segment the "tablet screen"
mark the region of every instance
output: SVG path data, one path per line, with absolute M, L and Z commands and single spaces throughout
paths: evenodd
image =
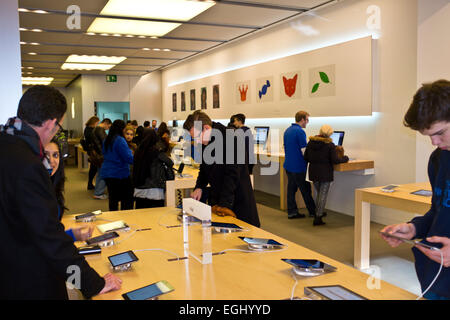
M 411 194 L 423 196 L 432 196 L 432 191 L 428 190 L 424 190 L 423 189 L 419 190 L 416 191 L 412 192 L 411 193 Z
M 211 222 L 211 227 L 221 228 L 236 229 L 243 229 L 235 224 L 227 223 Z
M 307 260 L 301 259 L 281 259 L 285 262 L 294 266 L 295 267 L 313 269 L 323 269 L 325 265 L 326 264 L 318 260 L 306 259 Z
M 333 286 L 309 287 L 312 289 L 322 295 L 331 300 L 367 300 L 367 299 L 349 290 L 344 287 L 337 285 Z
M 110 261 L 112 266 L 116 267 L 117 266 L 123 265 L 128 263 L 133 262 L 138 260 L 134 253 L 132 251 L 129 251 L 122 253 L 108 257 L 108 258 Z
M 269 245 L 273 245 L 282 246 L 284 245 L 272 239 L 255 238 L 247 237 L 238 237 L 247 243 L 249 244 L 262 245 L 268 244 Z

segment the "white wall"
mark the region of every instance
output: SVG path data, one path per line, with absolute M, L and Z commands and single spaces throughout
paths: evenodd
M 439 79 L 445 79 L 450 80 L 450 42 L 448 32 L 450 29 L 450 0 L 419 0 L 418 23 L 418 54 L 417 77 L 417 87 L 419 88 L 423 83 L 432 82 Z M 431 145 L 429 137 L 423 136 L 417 132 L 416 149 L 416 181 L 428 181 L 427 171 L 428 157 L 435 148 Z M 447 35 L 442 33 L 447 31 Z
M 117 82 L 106 82 L 105 76 L 85 75 L 81 76 L 82 88 L 83 123 L 85 123 L 90 117 L 94 115 L 94 102 L 98 101 L 103 102 L 130 102 L 130 119 L 138 121 L 141 126 L 145 120 L 150 120 L 155 119 L 161 122 L 161 76 L 159 72 L 155 72 L 141 77 L 121 76 L 117 76 Z
M 164 110 L 170 110 L 171 102 L 165 100 L 168 85 L 219 73 L 315 48 L 365 36 L 374 32 L 368 28 L 367 22 L 370 16 L 366 10 L 372 5 L 376 5 L 380 8 L 381 18 L 381 29 L 375 32 L 380 37 L 375 42 L 373 106 L 374 115 L 363 119 L 350 117 L 337 118 L 314 118 L 314 110 L 308 110 L 308 106 L 299 104 L 299 110 L 304 109 L 310 112 L 312 118 L 307 131 L 308 135 L 316 134 L 321 124 L 328 123 L 334 128 L 346 131 L 345 148 L 350 157 L 375 160 L 375 176 L 357 176 L 349 174 L 336 173 L 335 182 L 329 196 L 327 207 L 353 216 L 354 206 L 354 189 L 393 183 L 409 183 L 415 180 L 416 160 L 416 137 L 413 131 L 403 127 L 402 120 L 417 86 L 417 0 L 398 0 L 358 1 L 347 0 L 317 11 L 318 17 L 307 15 L 229 45 L 163 71 L 162 78 L 163 96 L 163 120 L 171 120 L 169 115 Z M 408 220 L 412 215 L 383 208 L 373 207 L 373 220 L 383 223 L 394 223 Z M 284 130 L 293 121 L 288 119 L 281 123 L 260 119 L 251 122 L 251 126 L 270 124 L 272 129 Z M 307 36 L 297 29 L 300 24 L 310 26 L 320 33 L 315 36 Z
M 8 118 L 16 115 L 18 104 L 22 94 L 21 73 L 20 36 L 19 31 L 18 0 L 2 0 L 0 14 L 0 39 L 3 48 L 0 52 L 0 70 L 2 70 L 2 79 L 0 89 L 0 99 L 1 103 L 0 112 L 0 124 L 5 124 Z
M 82 81 L 81 76 L 74 81 L 68 87 L 63 90 L 59 89 L 65 94 L 67 102 L 67 110 L 64 122 L 64 128 L 68 130 L 73 130 L 73 138 L 81 137 L 83 133 L 84 129 L 83 115 L 82 100 Z M 74 104 L 74 110 L 72 110 L 72 100 Z

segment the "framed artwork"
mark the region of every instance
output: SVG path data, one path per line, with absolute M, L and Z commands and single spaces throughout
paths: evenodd
M 220 99 L 219 84 L 217 84 L 213 86 L 213 109 L 215 109 L 220 108 Z
M 181 94 L 181 103 L 180 105 L 181 111 L 186 111 L 186 106 L 185 91 L 182 91 Z
M 195 93 L 195 89 L 191 89 L 190 92 L 190 110 L 195 110 L 196 108 Z
M 206 87 L 202 87 L 201 90 L 201 109 L 207 109 L 207 89 Z
M 173 112 L 177 112 L 177 95 L 178 94 L 174 93 L 172 95 L 172 106 Z

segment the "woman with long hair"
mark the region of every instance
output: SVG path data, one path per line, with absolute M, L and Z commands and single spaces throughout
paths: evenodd
M 133 183 L 135 187 L 134 194 L 136 201 L 136 209 L 140 208 L 165 207 L 165 192 L 166 180 L 174 180 L 173 166 L 173 162 L 167 154 L 170 147 L 168 140 L 162 138 L 157 135 L 154 130 L 146 130 L 143 141 L 139 146 L 136 152 L 133 169 Z
M 119 207 L 119 201 L 121 205 L 120 209 L 123 210 L 133 209 L 133 189 L 130 174 L 129 164 L 133 164 L 133 155 L 124 137 L 125 122 L 122 120 L 115 120 L 112 125 L 106 138 L 103 144 L 103 152 L 104 160 L 100 172 L 101 176 L 105 181 L 108 189 L 109 197 L 109 211 L 117 211 Z
M 59 218 L 61 221 L 64 211 L 69 209 L 65 206 L 64 189 L 66 179 L 65 175 L 63 162 L 61 158 L 61 149 L 59 144 L 57 138 L 53 138 L 44 148 L 44 153 L 50 167 L 49 171 L 54 188 L 58 204 L 58 208 Z M 81 226 L 83 227 L 73 228 L 66 230 L 66 233 L 71 236 L 74 241 L 82 241 L 86 240 L 92 236 L 93 231 L 93 227 Z

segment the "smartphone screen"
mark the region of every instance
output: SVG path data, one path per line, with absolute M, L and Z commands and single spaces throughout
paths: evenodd
M 432 246 L 421 242 L 417 240 L 412 240 L 403 238 L 389 233 L 383 232 L 379 232 L 383 235 L 397 239 L 409 244 L 422 246 L 429 249 L 433 250 L 437 250 L 441 249 L 439 247 L 443 245 L 441 244 L 436 244 L 436 246 Z
M 182 174 L 185 164 L 183 163 L 181 163 L 177 171 L 180 173 L 178 174 Z
M 91 238 L 86 240 L 86 243 L 89 245 L 112 239 L 120 236 L 115 232 L 111 232 L 103 235 Z
M 116 255 L 110 256 L 107 258 L 109 259 L 112 266 L 115 267 L 119 266 L 132 262 L 137 261 L 138 259 L 134 253 L 132 252 L 134 251 L 128 251 Z
M 265 244 L 272 245 L 282 246 L 284 245 L 272 239 L 253 238 L 247 237 L 238 237 L 247 243 L 249 244 L 262 245 L 267 245 Z
M 238 229 L 243 229 L 235 224 L 227 223 L 211 222 L 211 227 L 225 228 Z
M 384 187 L 381 189 L 387 190 L 391 190 L 399 186 L 397 185 L 389 185 Z
M 428 190 L 416 190 L 418 191 L 411 192 L 411 194 L 423 196 L 432 196 L 432 191 Z
M 175 289 L 166 281 L 160 281 L 158 282 L 141 288 L 125 293 L 122 295 L 125 300 L 145 300 L 150 299 L 157 296 L 173 291 Z
M 318 260 L 304 259 L 280 259 L 287 263 L 294 266 L 295 267 L 313 269 L 323 269 L 325 265 L 326 264 Z

